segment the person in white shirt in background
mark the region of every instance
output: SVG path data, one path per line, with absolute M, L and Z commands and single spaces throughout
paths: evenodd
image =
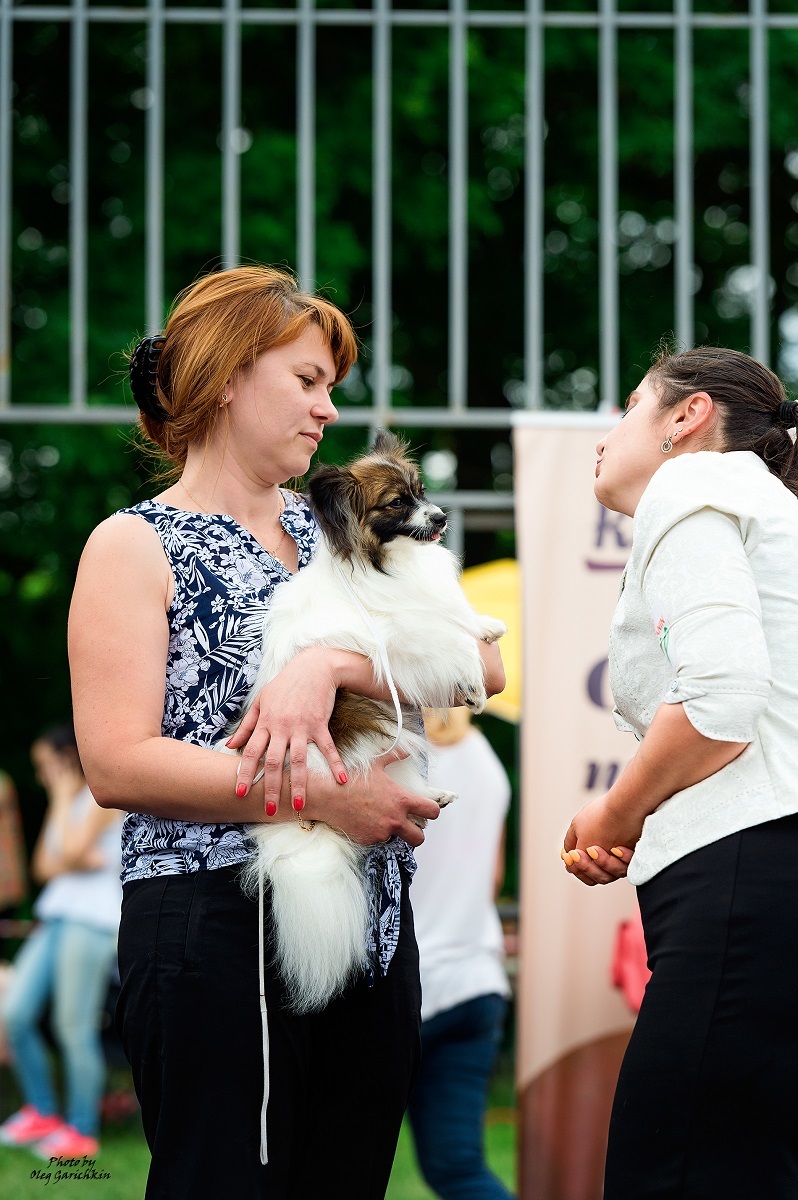
M 467 708 L 452 709 L 445 724 L 433 713 L 424 714 L 430 746 L 429 780 L 458 794 L 437 825 L 427 827 L 425 844 L 416 850 L 417 868 L 411 891 L 422 987 L 422 1064 L 408 1110 L 421 1172 L 429 1185 L 443 1200 L 508 1200 L 511 1194 L 487 1167 L 484 1155 L 484 1114 L 490 1078 L 501 1042 L 510 990 L 503 964 L 503 933 L 494 902 L 504 876 L 504 827 L 510 799 L 510 784 L 502 764 L 481 731 L 471 727 Z
M 592 886 L 626 875 L 637 886 L 652 974 L 618 1080 L 609 1135 L 604 1200 L 793 1200 L 798 1194 L 798 767 L 798 408 L 770 369 L 736 350 L 703 347 L 679 353 L 663 352 L 627 401 L 626 416 L 598 445 L 594 492 L 605 507 L 634 517 L 632 546 L 610 632 L 610 677 L 618 726 L 636 735 L 641 745 L 611 790 L 579 811 L 567 832 L 562 855 L 568 871 Z
M 105 1070 L 100 1031 L 100 1019 L 115 957 L 121 906 L 121 812 L 99 809 L 85 782 L 72 725 L 49 729 L 32 745 L 31 754 L 38 780 L 48 794 L 48 811 L 32 856 L 31 873 L 36 882 L 45 884 L 33 908 L 39 923 L 16 955 L 3 1001 L 2 1016 L 24 1105 L 0 1126 L 0 1144 L 28 1147 L 42 1159 L 94 1157 L 98 1151 L 99 1113 Z M 52 1002 L 53 1031 L 62 1058 L 66 1120 L 59 1115 L 48 1049 L 38 1024 L 48 1000 Z

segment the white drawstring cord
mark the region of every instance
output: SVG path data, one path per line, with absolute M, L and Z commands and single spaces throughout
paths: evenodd
M 267 1125 L 267 1111 L 269 1099 L 270 1078 L 269 1065 L 269 1043 L 268 1020 L 265 993 L 265 947 L 264 924 L 264 871 L 262 865 L 259 874 L 259 931 L 258 935 L 259 955 L 259 989 L 262 1035 L 263 1077 L 263 1093 L 260 1126 L 260 1160 L 263 1165 L 268 1164 Z
M 265 990 L 264 882 L 264 871 L 261 865 L 259 877 L 259 992 L 262 1034 L 263 1073 L 263 1092 L 260 1127 L 260 1160 L 263 1165 L 268 1164 L 267 1119 L 270 1081 L 269 1066 L 269 1037 Z M 403 719 L 401 705 L 391 672 L 386 647 L 375 622 L 357 596 L 339 563 L 335 560 L 334 565 L 344 589 L 375 640 L 377 652 L 396 711 L 397 730 L 392 742 L 383 753 L 389 753 L 397 746 L 403 727 Z M 279 855 L 276 861 L 289 858 L 307 848 L 320 831 L 318 826 L 310 832 L 310 836 L 296 849 Z M 265 773 L 262 768 L 253 781 L 257 782 Z
M 308 831 L 308 836 L 304 838 L 301 844 L 292 850 L 280 854 L 275 857 L 275 862 L 290 858 L 306 849 L 319 834 L 321 825 L 315 824 L 313 829 Z

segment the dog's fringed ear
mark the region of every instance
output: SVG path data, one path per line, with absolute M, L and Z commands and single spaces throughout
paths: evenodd
M 373 453 L 386 457 L 392 458 L 403 457 L 407 449 L 407 443 L 389 431 L 381 429 L 377 431 L 373 447 Z
M 361 539 L 359 523 L 355 507 L 358 492 L 354 478 L 348 469 L 332 465 L 326 465 L 318 468 L 308 482 L 308 493 L 314 513 L 333 553 L 346 560 L 355 552 Z

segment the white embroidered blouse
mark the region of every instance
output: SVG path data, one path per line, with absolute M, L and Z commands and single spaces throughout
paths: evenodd
M 737 759 L 706 779 L 675 794 L 647 818 L 627 876 L 633 884 L 642 884 L 682 856 L 742 829 L 798 811 L 798 500 L 753 452 L 700 452 L 664 462 L 649 484 L 635 512 L 632 547 L 610 633 L 610 676 L 617 726 L 643 738 L 661 702 L 681 704 L 694 727 L 708 738 L 750 743 Z

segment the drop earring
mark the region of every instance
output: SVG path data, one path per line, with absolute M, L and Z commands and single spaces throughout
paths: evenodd
M 674 433 L 671 437 L 670 433 L 662 444 L 661 447 L 662 452 L 666 454 L 671 452 L 673 448 L 673 442 L 672 437 L 674 438 L 680 435 L 682 431 L 682 426 L 680 424 L 675 427 Z

